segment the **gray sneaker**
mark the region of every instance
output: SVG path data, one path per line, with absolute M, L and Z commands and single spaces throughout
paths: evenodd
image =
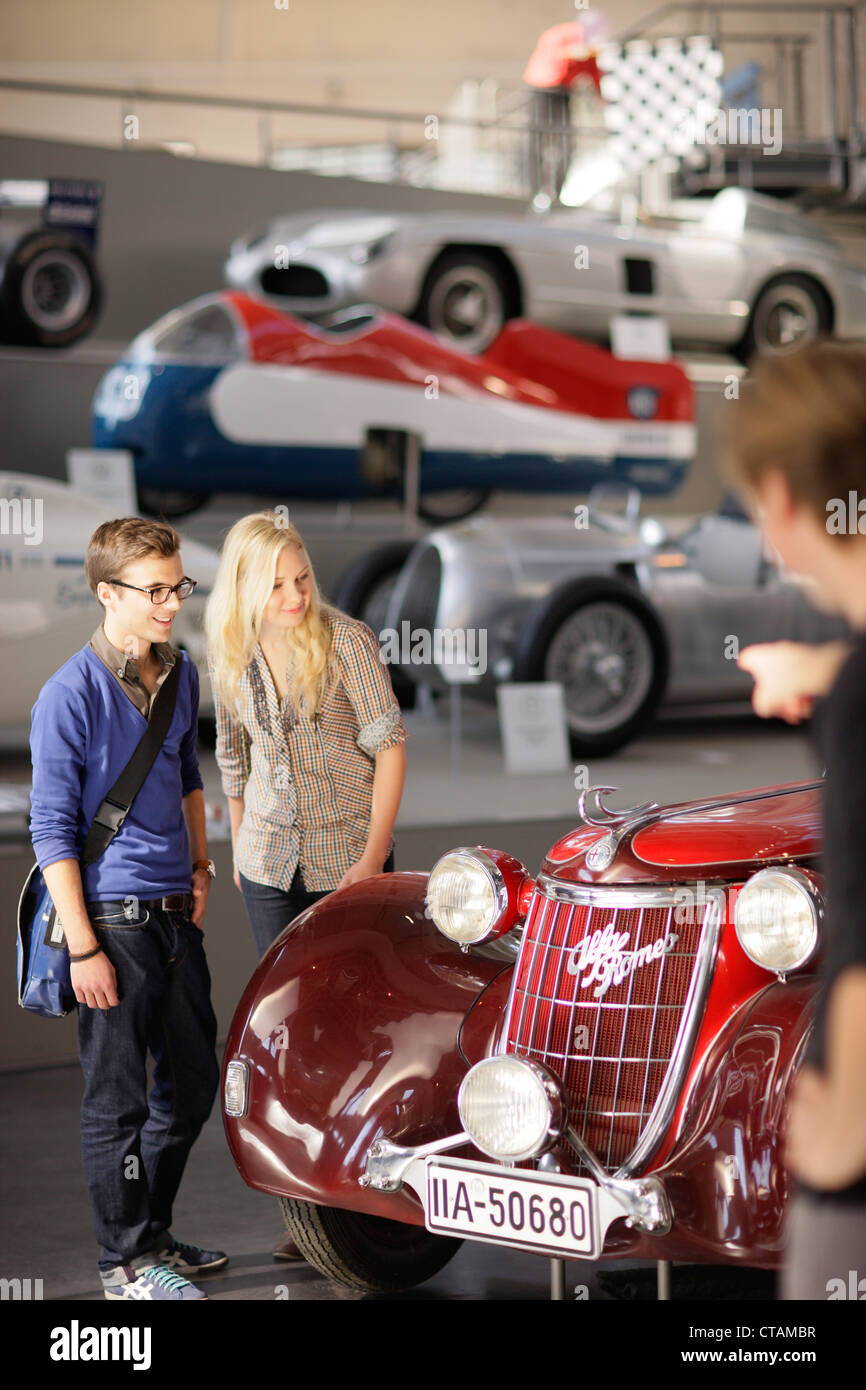
M 199 1288 L 163 1265 L 155 1264 L 144 1268 L 123 1267 L 129 1277 L 126 1281 L 104 1286 L 105 1298 L 111 1300 L 169 1301 L 190 1301 L 207 1299 L 207 1295 Z

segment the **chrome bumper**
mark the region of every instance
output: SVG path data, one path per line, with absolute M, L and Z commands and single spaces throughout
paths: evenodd
M 568 1138 L 580 1152 L 592 1174 L 591 1181 L 597 1189 L 599 1220 L 603 1234 L 615 1220 L 624 1218 L 627 1226 L 648 1234 L 663 1235 L 670 1231 L 672 1224 L 671 1205 L 661 1180 L 653 1176 L 632 1179 L 612 1177 L 603 1170 L 594 1155 L 572 1130 Z M 357 1180 L 362 1187 L 386 1193 L 399 1191 L 404 1185 L 409 1186 L 420 1200 L 426 1216 L 426 1159 L 473 1142 L 463 1132 L 413 1148 L 399 1146 L 384 1138 L 375 1141 L 367 1152 L 364 1172 Z M 557 1165 L 546 1155 L 538 1166 L 544 1171 L 558 1171 Z M 586 1183 L 586 1179 L 575 1179 L 575 1184 Z M 510 1169 L 519 1176 L 520 1170 Z

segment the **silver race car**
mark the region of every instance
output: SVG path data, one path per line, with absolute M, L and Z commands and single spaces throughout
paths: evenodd
M 484 351 L 510 317 L 522 316 L 559 330 L 606 341 L 612 316 L 624 313 L 652 313 L 666 318 L 674 345 L 707 344 L 737 352 L 745 360 L 754 352 L 785 352 L 826 331 L 844 338 L 866 336 L 866 274 L 847 261 L 838 246 L 800 212 L 774 199 L 727 187 L 710 200 L 687 200 L 673 205 L 669 217 L 638 216 L 629 221 L 591 210 L 560 208 L 545 215 L 344 212 L 306 213 L 278 219 L 234 243 L 224 271 L 229 284 L 311 318 L 361 302 L 371 302 L 413 318 L 467 351 Z
M 695 520 L 640 518 L 637 491 L 626 498 L 599 493 L 572 517 L 480 518 L 430 532 L 412 547 L 391 543 L 361 557 L 347 570 L 334 596 L 336 604 L 364 618 L 377 632 L 402 702 L 408 682 L 446 689 L 451 683 L 470 681 L 472 694 L 493 700 L 499 681 L 554 681 L 562 683 L 573 752 L 605 754 L 635 738 L 662 705 L 683 707 L 747 701 L 753 682 L 735 663 L 740 649 L 752 642 L 786 639 L 815 643 L 847 635 L 845 622 L 813 608 L 802 582 L 778 569 L 764 551 L 759 532 L 731 501 L 721 511 Z

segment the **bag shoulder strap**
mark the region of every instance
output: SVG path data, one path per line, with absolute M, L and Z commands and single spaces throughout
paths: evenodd
M 80 861 L 83 867 L 93 862 L 103 854 L 121 827 L 162 746 L 174 713 L 183 655 L 177 653 L 174 665 L 162 685 L 154 703 L 153 711 L 145 731 L 130 759 L 97 811 L 86 838 Z

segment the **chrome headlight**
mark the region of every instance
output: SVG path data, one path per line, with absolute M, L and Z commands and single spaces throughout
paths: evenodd
M 228 1063 L 226 1069 L 224 1085 L 224 1108 L 227 1115 L 234 1117 L 241 1117 L 246 1114 L 248 1098 L 248 1069 L 245 1063 L 235 1060 Z
M 481 942 L 490 935 L 507 907 L 507 890 L 503 876 L 497 865 L 480 849 L 460 848 L 445 855 L 435 864 L 428 879 L 426 902 L 429 915 L 443 935 L 463 946 Z
M 735 930 L 743 950 L 759 966 L 780 973 L 797 969 L 808 962 L 817 947 L 819 923 L 823 914 L 823 902 L 817 889 L 805 875 L 795 869 L 765 869 L 755 874 L 744 886 L 737 897 L 734 913 Z
M 458 1109 L 464 1130 L 481 1151 L 497 1160 L 515 1162 L 533 1157 L 549 1149 L 561 1135 L 565 1115 L 565 1106 L 560 1081 L 542 1064 L 509 1054 L 484 1059 L 471 1068 L 462 1082 L 458 1094 Z

